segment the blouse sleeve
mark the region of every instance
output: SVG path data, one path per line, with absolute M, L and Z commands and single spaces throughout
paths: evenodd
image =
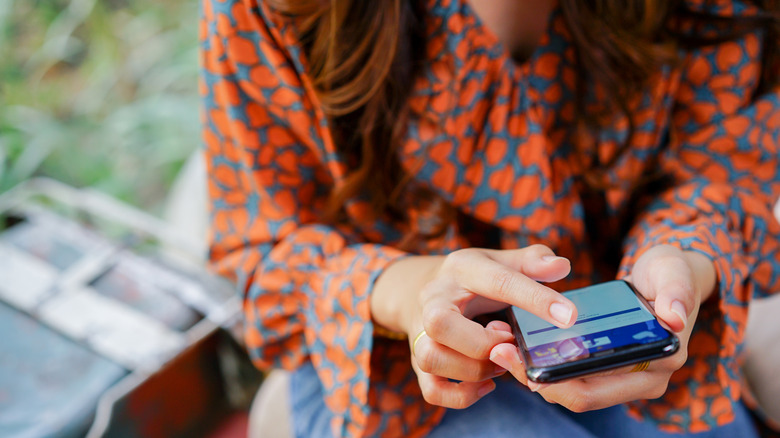
M 780 227 L 771 209 L 780 195 L 780 163 L 778 159 L 778 141 L 780 137 L 780 89 L 776 88 L 754 98 L 760 75 L 762 43 L 759 35 L 749 34 L 741 39 L 699 49 L 688 54 L 683 66 L 670 127 L 668 148 L 661 160 L 662 169 L 676 178 L 677 185 L 656 198 L 642 215 L 627 239 L 621 273 L 627 274 L 639 256 L 654 245 L 669 244 L 704 254 L 714 262 L 720 292 L 702 306 L 689 346 L 689 358 L 685 367 L 673 375 L 667 394 L 663 399 L 637 403 L 633 405 L 670 430 L 701 431 L 734 419 L 733 404 L 741 397 L 739 362 L 749 299 L 780 291 Z
M 327 145 L 327 134 L 308 89 L 291 60 L 290 54 L 275 43 L 278 37 L 263 18 L 260 7 L 243 0 L 223 1 L 204 0 L 200 34 L 202 111 L 210 206 L 210 267 L 233 281 L 244 298 L 245 340 L 250 354 L 257 367 L 294 369 L 306 361 L 312 362 L 322 383 L 327 407 L 335 414 L 332 426 L 335 436 L 355 436 L 367 422 L 369 375 L 373 336 L 369 303 L 372 284 L 385 267 L 404 253 L 389 247 L 365 242 L 355 229 L 317 224 L 317 211 L 321 211 L 334 178 L 328 167 L 336 165 Z

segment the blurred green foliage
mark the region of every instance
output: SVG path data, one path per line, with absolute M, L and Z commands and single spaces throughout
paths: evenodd
M 32 176 L 45 175 L 75 186 L 91 186 L 151 211 L 159 211 L 167 190 L 183 162 L 199 145 L 197 78 L 198 0 L 0 0 L 0 193 Z

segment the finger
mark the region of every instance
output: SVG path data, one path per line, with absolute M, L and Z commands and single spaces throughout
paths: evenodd
M 486 326 L 487 329 L 512 333 L 512 330 L 511 326 L 507 323 L 503 321 L 498 320 L 494 320 L 494 321 L 489 322 Z
M 676 332 L 684 330 L 688 323 L 688 316 L 692 311 L 695 305 L 695 296 L 692 272 L 683 256 L 670 255 L 653 258 L 648 264 L 647 269 L 649 274 L 646 281 L 647 294 L 654 298 L 654 309 L 657 316 Z
M 495 346 L 491 351 L 490 356 L 490 360 L 497 365 L 509 371 L 518 381 L 524 385 L 528 386 L 528 380 L 523 362 L 515 345 L 507 343 L 503 343 Z
M 516 270 L 476 252 L 464 252 L 453 262 L 455 266 L 450 267 L 457 283 L 466 289 L 490 299 L 514 305 L 530 312 L 558 327 L 565 328 L 570 327 L 576 319 L 576 308 L 572 302 L 559 293 L 539 283 Z
M 467 357 L 479 360 L 485 360 L 489 358 L 490 349 L 498 343 L 511 342 L 514 338 L 511 331 L 493 330 L 482 326 L 478 323 L 467 318 L 462 315 L 460 309 L 442 298 L 436 298 L 428 302 L 423 309 L 423 325 L 428 336 L 435 341 L 448 347 Z
M 451 379 L 469 382 L 478 382 L 493 378 L 505 373 L 506 370 L 487 360 L 478 360 L 467 357 L 445 346 L 434 341 L 425 335 L 417 342 L 412 359 L 421 370 L 427 373 Z
M 571 380 L 551 384 L 534 382 L 528 379 L 525 367 L 516 346 L 509 344 L 499 344 L 491 350 L 490 360 L 497 365 L 507 370 L 521 383 L 527 386 L 533 391 L 542 393 L 547 388 L 573 382 L 575 383 L 600 377 L 617 376 L 628 374 L 635 366 L 634 364 L 627 366 L 592 374 L 585 377 L 576 378 Z M 560 391 L 555 390 L 552 394 L 556 394 Z M 558 402 L 557 400 L 550 399 L 547 401 L 553 401 Z M 562 400 L 564 403 L 568 400 Z M 650 372 L 649 368 L 646 372 Z
M 424 399 L 430 404 L 455 409 L 464 409 L 470 406 L 478 400 L 495 389 L 495 383 L 491 380 L 480 382 L 454 382 L 440 376 L 436 376 L 425 372 L 419 369 L 413 360 L 412 366 L 418 377 L 418 382 Z
M 519 272 L 536 281 L 547 282 L 552 282 L 557 281 L 567 276 L 571 269 L 570 261 L 563 257 L 556 256 L 554 252 L 548 247 L 540 244 L 536 244 L 521 249 L 513 250 L 485 250 L 485 253 L 493 260 Z
M 545 399 L 559 404 L 574 412 L 583 412 L 605 408 L 632 401 L 643 399 L 653 399 L 661 397 L 665 393 L 668 382 L 669 373 L 658 373 L 648 370 L 643 372 L 606 376 L 592 377 L 581 379 L 575 379 L 549 385 L 538 391 Z
M 693 273 L 685 255 L 680 249 L 669 245 L 659 245 L 645 252 L 637 261 L 631 273 L 636 288 L 647 300 L 652 301 L 655 312 L 660 319 L 676 332 L 681 332 L 688 324 L 689 315 L 695 315 L 696 296 Z
M 539 383 L 532 381 L 528 378 L 524 364 L 516 346 L 509 344 L 499 344 L 491 352 L 490 360 L 506 370 L 507 370 L 521 383 L 525 385 L 530 389 L 535 392 L 547 387 L 550 384 L 543 383 Z

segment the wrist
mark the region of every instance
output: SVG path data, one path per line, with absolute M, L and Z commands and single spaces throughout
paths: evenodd
M 370 299 L 370 309 L 373 322 L 384 329 L 400 333 L 408 333 L 417 327 L 412 327 L 414 320 L 419 319 L 419 293 L 426 284 L 433 279 L 444 256 L 409 256 L 397 260 L 388 266 L 376 281 Z

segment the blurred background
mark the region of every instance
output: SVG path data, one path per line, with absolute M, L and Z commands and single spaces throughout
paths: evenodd
M 90 186 L 158 215 L 167 192 L 181 166 L 199 146 L 197 79 L 197 32 L 198 2 L 193 0 L 1 0 L 0 5 L 0 174 L 0 193 L 33 176 L 48 176 L 77 187 Z
M 198 0 L 0 0 L 0 196 L 0 228 L 0 332 L 21 334 L 0 339 L 0 436 L 143 436 L 246 436 L 247 408 L 262 378 L 250 363 L 240 342 L 240 301 L 231 286 L 208 275 L 204 267 L 206 218 L 203 168 L 190 166 L 189 178 L 175 179 L 189 158 L 195 156 L 200 144 L 198 81 Z M 15 192 L 9 189 L 41 175 L 66 184 L 39 181 Z M 107 195 L 73 190 L 69 187 L 94 189 Z
M 150 213 L 177 222 L 176 230 L 190 232 L 192 237 L 204 239 L 205 213 L 200 225 L 187 228 L 180 224 L 192 224 L 196 208 L 169 201 L 168 193 L 183 165 L 200 147 L 198 80 L 198 0 L 0 0 L 0 194 L 35 176 L 47 176 L 73 187 L 91 187 Z M 0 387 L 5 391 L 0 399 L 0 436 L 12 436 L 14 431 L 43 430 L 60 432 L 60 436 L 82 436 L 92 423 L 98 399 L 116 384 L 139 373 L 130 365 L 113 363 L 111 355 L 75 335 L 66 340 L 60 334 L 74 320 L 100 316 L 102 308 L 68 314 L 58 322 L 41 315 L 61 313 L 52 295 L 60 304 L 74 295 L 51 293 L 62 274 L 31 255 L 22 258 L 21 245 L 47 263 L 67 255 L 71 272 L 79 271 L 95 254 L 85 250 L 83 258 L 73 257 L 74 249 L 50 244 L 62 235 L 62 222 L 54 221 L 46 235 L 32 219 L 31 231 L 14 241 L 6 232 L 6 245 L 0 248 L 0 293 L 5 285 L 5 301 L 14 296 L 29 297 L 30 280 L 36 275 L 42 299 L 34 305 L 10 307 L 0 302 L 0 333 L 25 331 L 25 337 L 6 337 L 0 348 Z M 206 330 L 187 328 L 170 330 L 185 347 L 195 346 L 186 355 L 178 353 L 150 380 L 142 372 L 138 389 L 115 396 L 112 424 L 126 436 L 246 436 L 246 410 L 260 379 L 239 345 L 214 324 Z M 161 285 L 134 284 L 128 280 L 125 289 L 114 284 L 109 293 L 126 307 L 160 309 Z M 748 350 L 774 353 L 761 361 L 747 362 L 757 373 L 774 374 L 780 350 L 764 323 L 753 323 Z M 118 247 L 92 274 L 101 276 L 135 256 L 137 248 Z M 63 358 L 78 355 L 84 358 L 81 367 L 62 367 Z M 771 402 L 780 389 L 776 383 L 758 397 Z M 767 311 L 750 321 L 770 321 L 778 312 L 767 307 Z M 239 316 L 239 307 L 236 303 L 232 314 L 220 308 L 226 322 Z M 95 286 L 91 276 L 82 275 L 85 288 Z M 176 305 L 171 304 L 167 315 L 178 316 Z M 94 393 L 85 394 L 83 382 L 89 382 Z M 157 406 L 155 414 L 143 408 L 147 405 Z M 102 380 L 97 381 L 95 369 L 103 371 Z M 156 279 L 144 270 L 143 280 Z M 58 378 L 72 386 L 57 386 Z M 127 431 L 130 426 L 139 428 L 134 434 Z M 49 272 L 46 282 L 40 272 Z M 196 278 L 187 271 L 186 280 Z M 160 231 L 163 238 L 172 230 Z M 209 314 L 207 307 L 197 315 Z M 27 270 L 18 268 L 23 260 Z

